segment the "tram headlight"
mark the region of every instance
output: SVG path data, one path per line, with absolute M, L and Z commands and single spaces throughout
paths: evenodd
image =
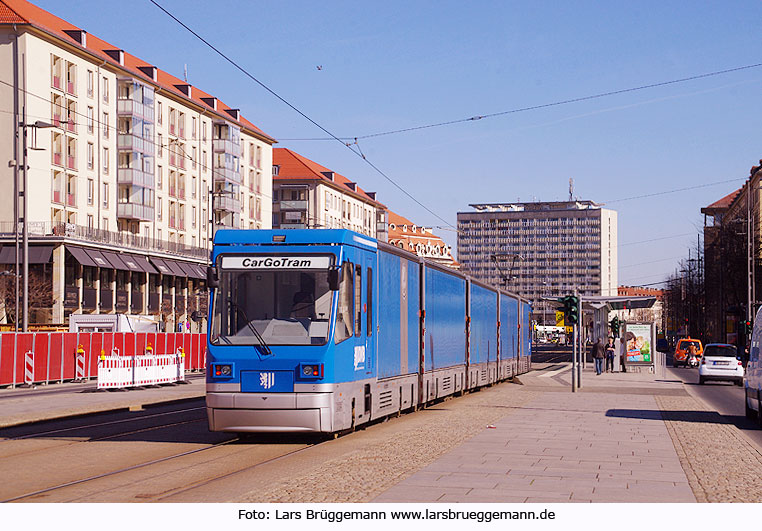
M 323 378 L 324 372 L 323 364 L 300 364 L 300 372 L 302 377 L 311 379 L 316 378 Z
M 232 365 L 214 365 L 214 376 L 223 377 L 230 377 L 232 374 Z

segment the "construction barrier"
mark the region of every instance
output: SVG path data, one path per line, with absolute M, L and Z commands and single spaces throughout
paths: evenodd
M 151 386 L 184 381 L 184 355 L 179 348 L 175 354 L 151 354 L 128 356 L 121 356 L 115 350 L 109 357 L 102 353 L 98 362 L 97 389 L 125 388 L 139 386 Z
M 100 371 L 99 359 L 102 352 L 109 353 L 107 357 L 116 356 L 130 359 L 134 356 L 167 356 L 173 359 L 180 357 L 177 366 L 174 361 L 160 364 L 161 369 L 153 369 L 157 375 L 173 371 L 172 377 L 176 379 L 178 370 L 184 376 L 184 371 L 201 371 L 205 370 L 207 338 L 206 334 L 188 333 L 173 333 L 47 332 L 25 333 L 3 332 L 0 336 L 0 387 L 40 384 L 69 381 L 78 381 L 97 378 Z

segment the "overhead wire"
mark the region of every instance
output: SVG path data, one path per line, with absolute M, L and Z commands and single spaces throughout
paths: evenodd
M 439 122 L 363 135 L 356 135 L 350 138 L 361 139 L 366 139 L 446 126 L 513 114 L 583 102 L 612 96 L 682 83 L 762 67 L 762 63 L 756 63 L 681 78 L 610 91 L 574 98 L 567 99 L 541 104 L 516 108 L 508 110 Z M 282 138 L 290 141 L 329 140 L 325 138 Z

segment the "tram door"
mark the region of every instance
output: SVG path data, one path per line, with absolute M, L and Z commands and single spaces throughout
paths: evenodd
M 366 355 L 366 376 L 371 377 L 375 369 L 377 327 L 375 326 L 376 316 L 375 300 L 377 291 L 376 286 L 375 269 L 376 255 L 371 253 L 363 253 L 367 255 L 364 258 L 364 301 L 363 305 L 364 313 L 364 328 L 363 332 Z

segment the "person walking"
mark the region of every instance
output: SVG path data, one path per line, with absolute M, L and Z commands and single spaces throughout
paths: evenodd
M 605 350 L 605 372 L 614 372 L 613 368 L 614 366 L 615 349 L 614 340 L 612 337 L 609 337 Z
M 595 364 L 596 375 L 602 375 L 603 364 L 605 356 L 605 351 L 604 346 L 601 341 L 600 336 L 592 346 L 592 356 L 594 360 Z

